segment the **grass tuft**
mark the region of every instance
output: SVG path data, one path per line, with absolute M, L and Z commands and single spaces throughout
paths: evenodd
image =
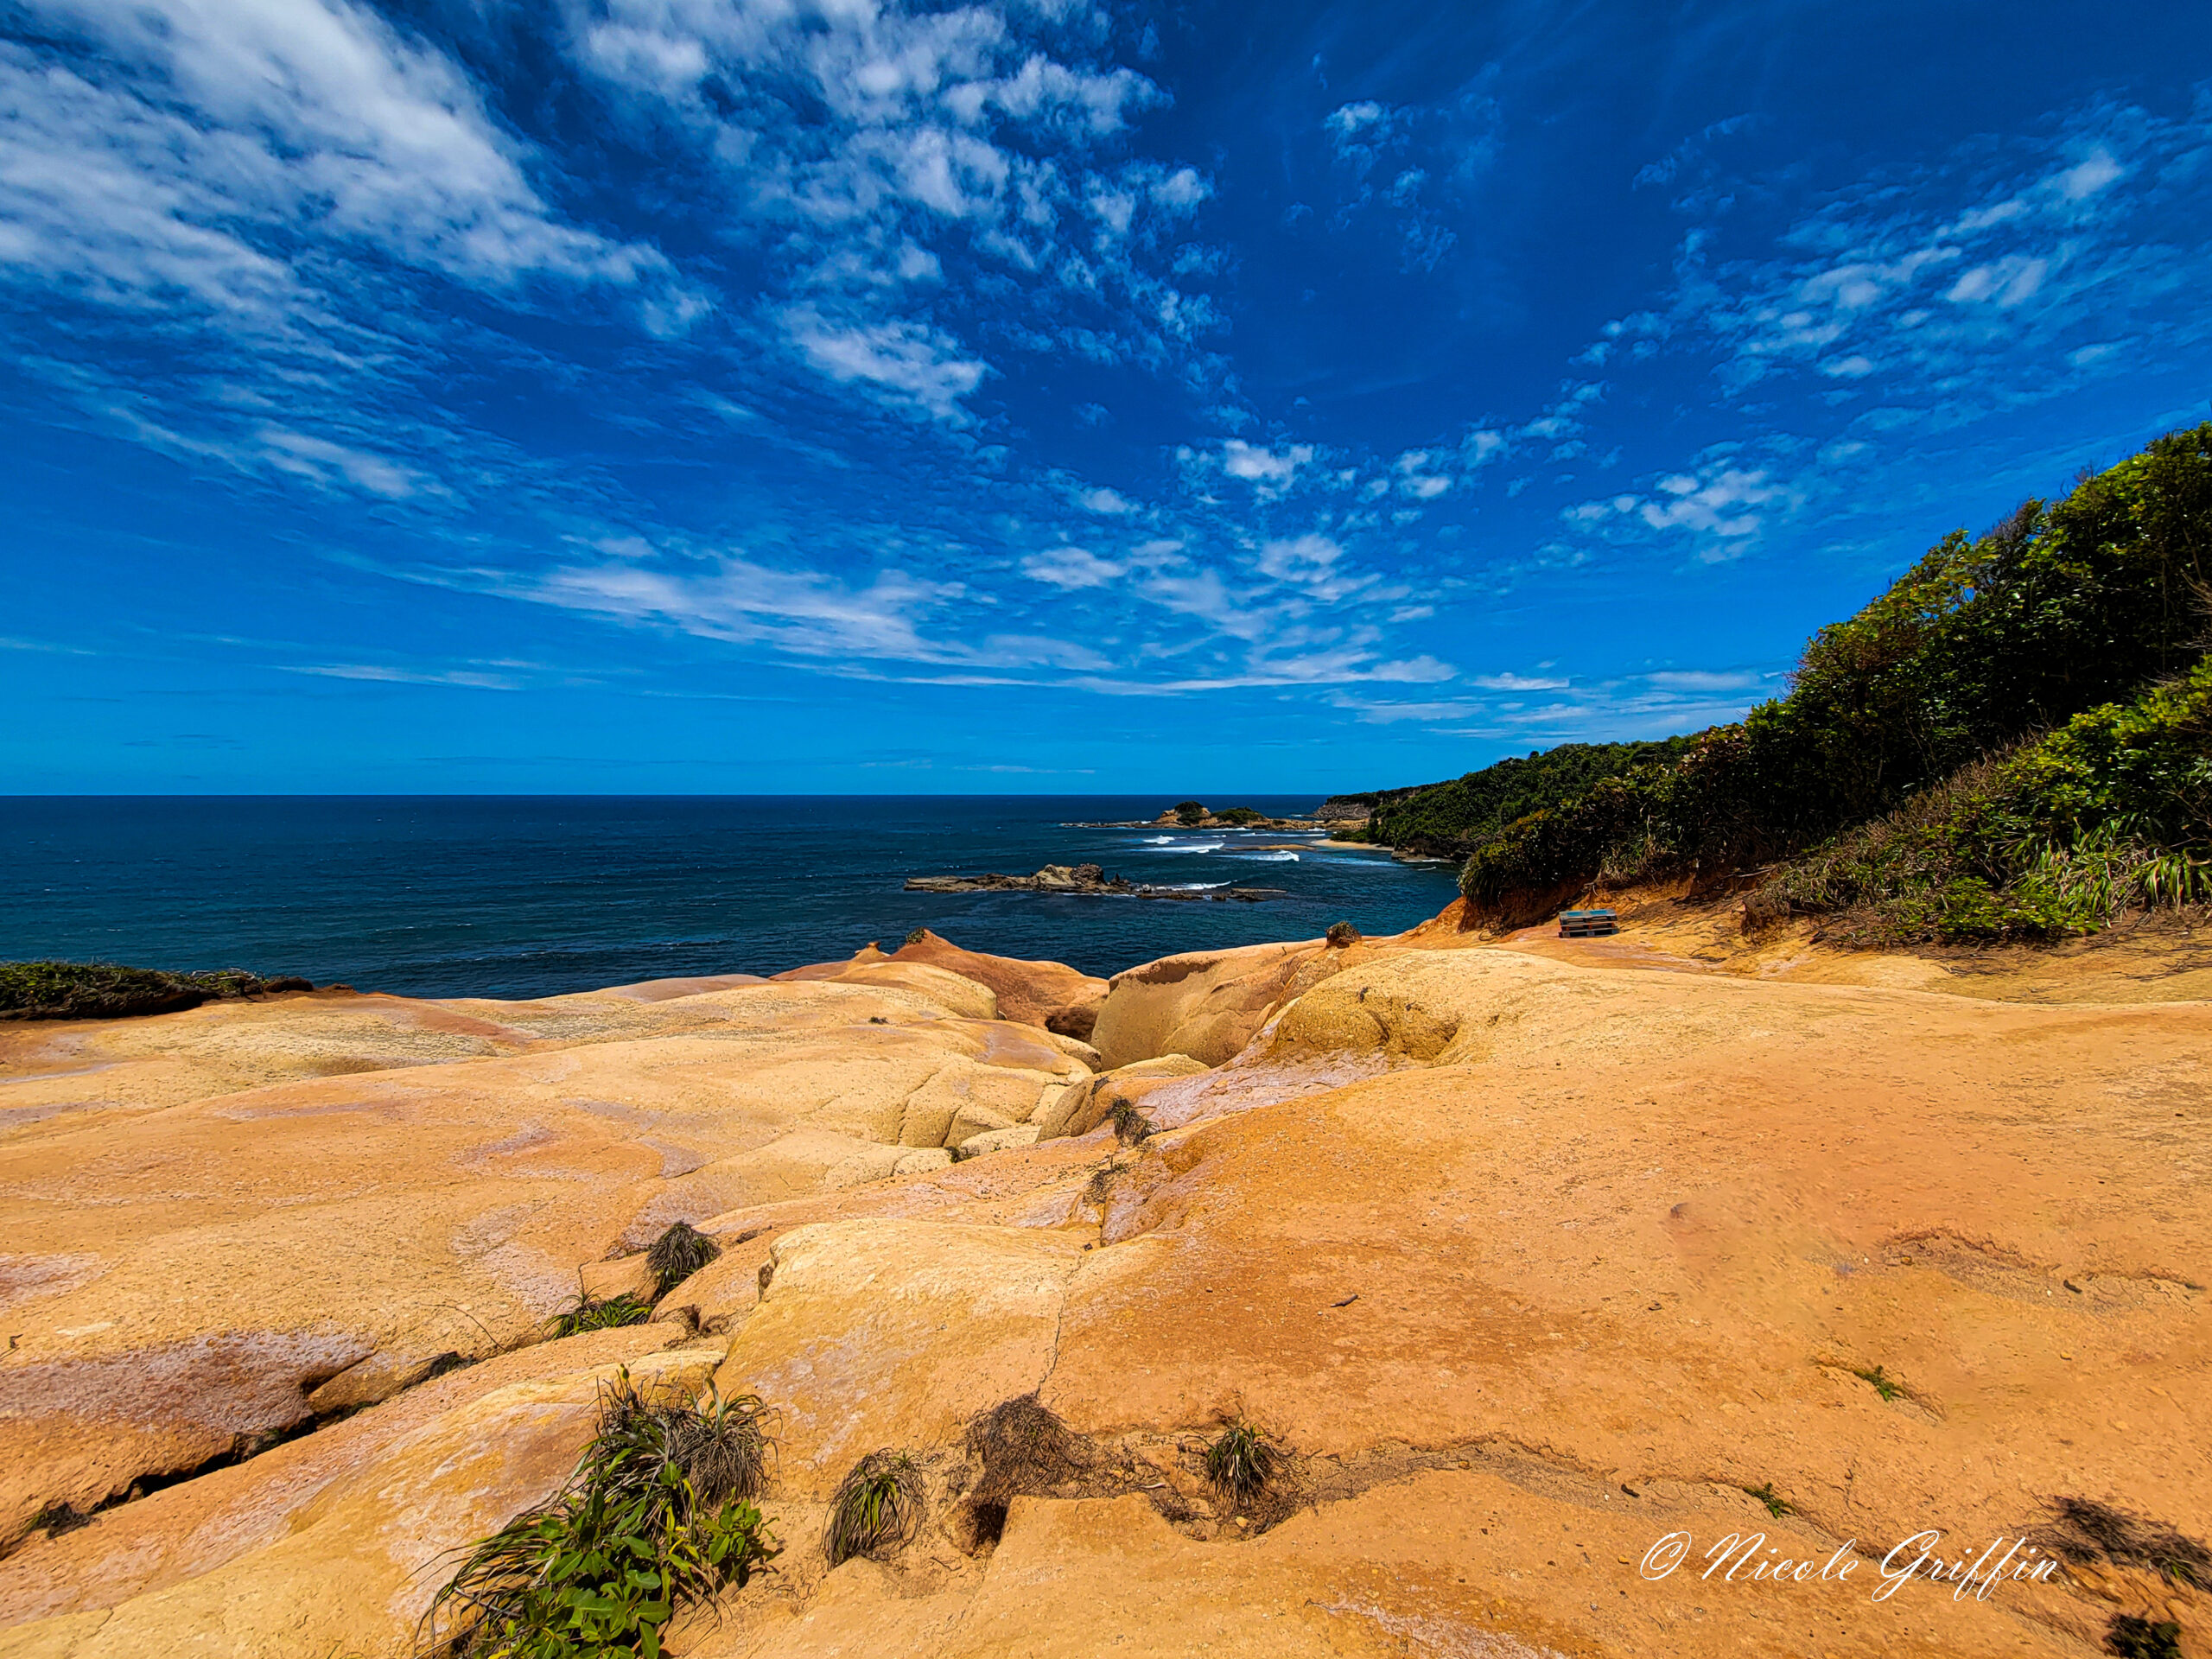
M 1125 1146 L 1141 1146 L 1153 1133 L 1152 1124 L 1127 1097 L 1116 1096 L 1109 1104 L 1109 1117 L 1117 1141 Z
M 737 1492 L 744 1458 L 726 1456 L 729 1443 L 758 1433 L 761 1414 L 757 1401 L 724 1402 L 711 1397 L 703 1408 L 658 1403 L 639 1392 L 626 1373 L 601 1390 L 599 1426 L 563 1490 L 551 1502 L 517 1517 L 469 1553 L 451 1580 L 439 1590 L 417 1632 L 416 1653 L 447 1659 L 660 1659 L 660 1631 L 679 1605 L 703 1599 L 728 1584 L 742 1585 L 779 1552 L 757 1510 Z
M 912 1537 L 921 1519 L 925 1497 L 922 1471 L 918 1462 L 908 1453 L 883 1449 L 867 1453 L 847 1475 L 834 1497 L 823 1546 L 832 1569 L 856 1555 L 881 1560 L 892 1554 Z
M 721 1252 L 718 1243 L 680 1219 L 671 1224 L 647 1250 L 647 1267 L 655 1277 L 658 1295 L 665 1295 L 671 1289 L 716 1259 Z
M 1906 1391 L 1900 1383 L 1886 1376 L 1883 1367 L 1878 1365 L 1869 1369 L 1854 1369 L 1852 1374 L 1873 1388 L 1883 1401 L 1891 1402 L 1904 1397 Z
M 616 1328 L 646 1322 L 653 1313 L 652 1304 L 627 1292 L 601 1300 L 582 1295 L 575 1307 L 556 1317 L 552 1324 L 551 1337 L 556 1340 L 588 1332 Z
M 1746 1486 L 1740 1489 L 1747 1495 L 1763 1503 L 1772 1516 L 1778 1519 L 1795 1512 L 1793 1507 L 1776 1493 L 1772 1483 L 1769 1481 L 1758 1487 Z
M 1229 1425 L 1209 1446 L 1205 1456 L 1205 1473 L 1218 1491 L 1241 1509 L 1266 1490 L 1275 1471 L 1280 1454 L 1254 1427 L 1240 1420 Z

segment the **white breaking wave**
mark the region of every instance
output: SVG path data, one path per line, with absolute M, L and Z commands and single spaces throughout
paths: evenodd
M 1282 861 L 1301 861 L 1300 853 L 1287 851 L 1275 851 L 1237 855 L 1240 858 L 1247 861 L 1276 862 Z
M 1224 843 L 1217 841 L 1210 843 L 1161 846 L 1160 851 L 1171 854 L 1209 854 L 1220 850 Z

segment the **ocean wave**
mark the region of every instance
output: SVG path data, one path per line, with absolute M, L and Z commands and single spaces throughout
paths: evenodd
M 1277 851 L 1241 854 L 1235 855 L 1243 861 L 1274 862 L 1286 861 L 1300 861 L 1300 855 L 1294 851 Z
M 1220 850 L 1224 843 L 1218 841 L 1200 844 L 1163 845 L 1157 848 L 1160 852 L 1166 854 L 1209 854 Z

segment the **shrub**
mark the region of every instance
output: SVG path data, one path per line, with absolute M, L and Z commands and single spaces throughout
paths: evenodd
M 80 963 L 43 960 L 0 963 L 0 1019 L 20 1020 L 123 1018 L 189 1009 L 210 1000 L 244 998 L 276 992 L 314 989 L 310 982 L 298 977 L 266 978 L 242 969 L 178 973 L 101 963 Z
M 1837 916 L 1830 932 L 1848 942 L 1872 944 L 1929 940 L 2051 939 L 2097 931 L 2128 911 L 2175 908 L 2212 901 L 2212 662 L 2202 662 L 2179 681 L 2156 687 L 2128 704 L 2107 704 L 2082 714 L 2052 734 L 1962 769 L 1886 817 L 1847 832 L 1773 876 L 1760 893 L 1763 910 Z
M 893 1554 L 914 1535 L 925 1502 L 921 1467 L 910 1454 L 880 1449 L 863 1457 L 842 1480 L 833 1499 L 824 1543 L 830 1566 L 833 1568 L 857 1554 L 880 1560 Z
M 1206 815 L 1207 810 L 1203 803 L 1194 800 L 1186 800 L 1177 804 L 1172 810 L 1179 823 L 1186 826 L 1193 826 L 1200 823 Z
M 1208 1447 L 1205 1459 L 1205 1475 L 1221 1494 L 1240 1508 L 1247 1505 L 1267 1488 L 1274 1472 L 1279 1455 L 1255 1427 L 1241 1421 L 1230 1423 Z
M 582 1295 L 575 1307 L 554 1318 L 550 1334 L 555 1340 L 588 1332 L 615 1328 L 645 1322 L 652 1317 L 652 1304 L 626 1292 L 601 1300 Z
M 734 1494 L 729 1462 L 718 1452 L 735 1420 L 757 1428 L 758 1410 L 733 1415 L 716 1401 L 703 1410 L 651 1402 L 632 1386 L 626 1373 L 601 1392 L 599 1426 L 565 1487 L 551 1502 L 518 1517 L 475 1548 L 435 1598 L 418 1633 L 417 1653 L 466 1659 L 609 1659 L 617 1653 L 659 1659 L 660 1631 L 678 1606 L 747 1580 L 779 1552 L 755 1507 Z
M 721 1245 L 683 1220 L 677 1220 L 664 1231 L 647 1251 L 647 1268 L 654 1275 L 659 1296 L 664 1294 L 720 1256 Z

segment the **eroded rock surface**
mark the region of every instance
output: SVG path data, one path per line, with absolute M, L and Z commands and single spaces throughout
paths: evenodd
M 1642 970 L 1623 961 L 1369 940 L 1172 959 L 1116 978 L 1092 1035 L 1103 1071 L 1008 1014 L 1008 994 L 965 977 L 959 1013 L 882 953 L 783 983 L 515 1014 L 502 1027 L 569 1035 L 363 1081 L 279 1084 L 158 1109 L 38 1120 L 1 1144 L 22 1256 L 2 1277 L 30 1352 L 6 1357 L 4 1409 L 42 1401 L 46 1431 L 13 1442 L 11 1463 L 54 1470 L 58 1440 L 123 1446 L 149 1422 L 177 1435 L 346 1359 L 353 1331 L 328 1312 L 412 1294 L 521 1320 L 521 1262 L 577 1266 L 641 1243 L 672 1200 L 723 1247 L 645 1325 L 527 1348 L 429 1380 L 255 1459 L 116 1507 L 0 1561 L 0 1656 L 340 1652 L 398 1659 L 445 1549 L 550 1489 L 586 1431 L 592 1380 L 620 1359 L 762 1396 L 782 1414 L 770 1519 L 790 1546 L 773 1574 L 671 1630 L 683 1659 L 893 1651 L 940 1659 L 1100 1654 L 2087 1656 L 2122 1617 L 2176 1624 L 2182 1653 L 2202 1652 L 2212 1597 L 2112 1547 L 1980 1597 L 1917 1580 L 1877 1601 L 1882 1553 L 1929 1528 L 1970 1558 L 1995 1538 L 2055 1541 L 2051 1502 L 2069 1495 L 2202 1541 L 2211 1514 L 2212 1173 L 2201 1150 L 2212 1063 L 2212 1004 L 1989 1002 L 1895 988 Z M 928 1518 L 905 1550 L 828 1569 L 820 1544 L 827 1497 L 859 1456 L 907 1450 L 927 1472 Z M 970 1431 L 978 1413 L 1033 1395 L 1069 1437 L 1049 1469 L 993 1488 Z M 1283 1454 L 1274 1487 L 1241 1505 L 1206 1480 L 1204 1448 L 1228 1420 L 1255 1424 Z M 1858 1576 L 1843 1581 L 1706 1579 L 1702 1551 L 1732 1533 L 1777 1559 L 1823 1563 L 1856 1539 Z M 180 1346 L 245 1338 L 296 1344 L 181 1387 Z M 518 1207 L 511 1230 L 460 1269 L 452 1243 L 495 1193 Z M 1007 1112 L 1012 1077 L 1035 1093 L 1028 1115 L 957 1144 L 1036 1129 L 955 1163 L 950 1137 Z M 1661 1537 L 1688 1533 L 1695 1553 L 1663 1580 L 1638 1569 Z M 1119 1094 L 1151 1130 L 1122 1145 L 1102 1103 Z M 339 1263 L 327 1205 L 379 1264 Z M 681 1021 L 657 1038 L 620 1022 L 658 1008 Z M 130 1421 L 69 1414 L 129 1397 Z

